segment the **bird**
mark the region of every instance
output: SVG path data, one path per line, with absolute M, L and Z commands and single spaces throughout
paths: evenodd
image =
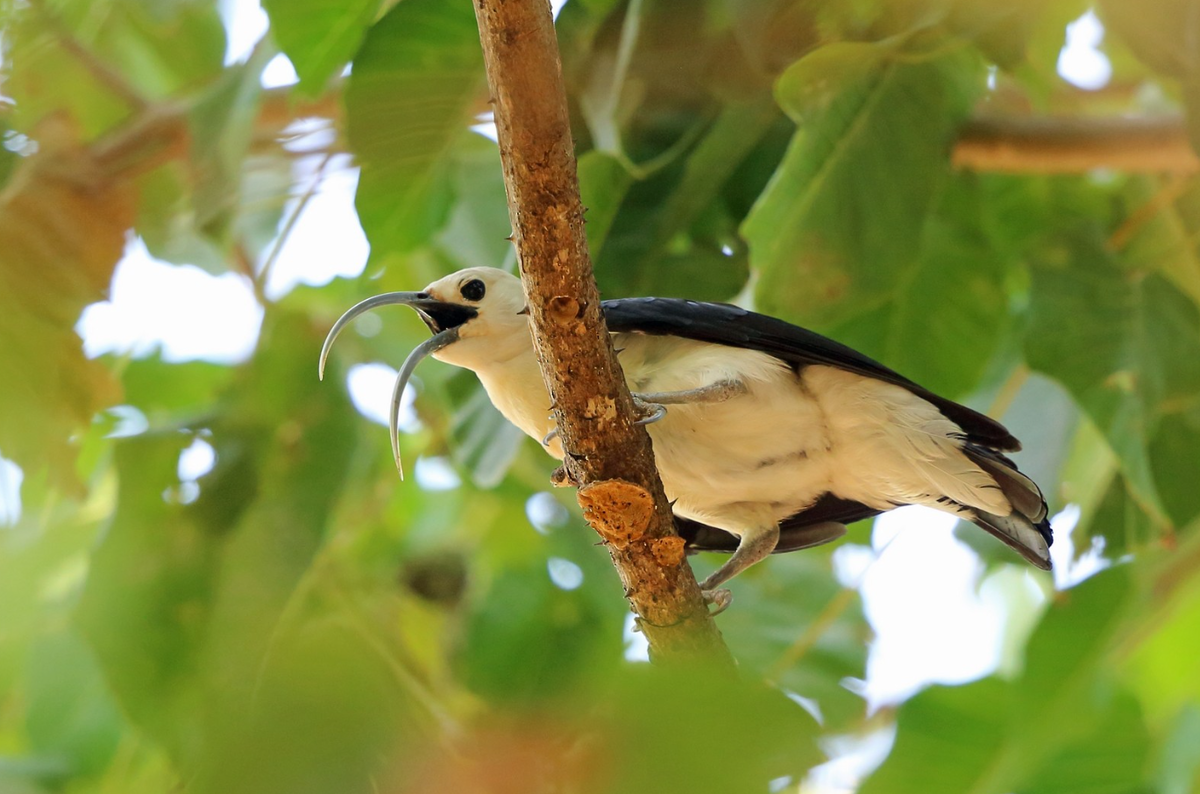
M 625 377 L 650 437 L 661 481 L 688 550 L 733 553 L 699 585 L 714 614 L 726 609 L 733 596 L 721 585 L 773 553 L 814 547 L 843 537 L 849 524 L 904 505 L 923 505 L 970 521 L 1007 545 L 1038 569 L 1051 570 L 1052 532 L 1042 491 L 1006 454 L 1021 449 L 1018 440 L 998 421 L 932 392 L 846 345 L 782 320 L 728 304 L 651 297 L 605 300 L 601 307 Z M 407 305 L 415 310 L 433 335 L 410 353 L 398 371 L 392 398 L 390 432 L 395 463 L 400 468 L 398 425 L 400 397 L 417 364 L 427 356 L 473 371 L 498 411 L 558 460 L 564 454 L 536 357 L 522 283 L 518 277 L 497 268 L 471 266 L 435 281 L 419 292 L 389 292 L 369 298 L 350 308 L 331 328 L 320 354 L 319 376 L 340 331 L 362 313 L 385 305 Z

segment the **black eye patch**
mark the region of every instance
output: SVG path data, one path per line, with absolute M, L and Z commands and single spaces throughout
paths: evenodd
M 473 279 L 463 284 L 460 288 L 460 293 L 463 298 L 472 301 L 479 301 L 484 297 L 486 290 L 484 282 L 479 279 Z

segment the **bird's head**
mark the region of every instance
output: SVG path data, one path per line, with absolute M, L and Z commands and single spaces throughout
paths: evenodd
M 354 319 L 363 313 L 380 306 L 398 304 L 412 306 L 434 335 L 413 350 L 400 368 L 393 393 L 391 420 L 393 450 L 399 467 L 398 437 L 397 432 L 400 397 L 417 364 L 429 355 L 451 364 L 478 371 L 510 359 L 532 347 L 522 285 L 517 277 L 496 268 L 476 267 L 462 270 L 431 283 L 421 292 L 394 292 L 381 294 L 360 302 L 342 315 L 329 332 L 320 355 L 319 374 L 322 378 L 327 356 L 337 335 Z
M 439 320 L 438 310 L 416 308 L 435 335 L 449 327 L 457 328 L 456 340 L 433 353 L 434 358 L 475 371 L 504 362 L 532 348 L 522 283 L 517 277 L 499 269 L 487 267 L 475 267 L 461 270 L 428 285 L 423 292 L 442 307 L 441 311 L 449 314 L 445 324 Z

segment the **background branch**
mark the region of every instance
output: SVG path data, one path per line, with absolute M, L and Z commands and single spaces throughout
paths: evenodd
M 673 518 L 656 471 L 648 433 L 633 423 L 633 404 L 605 326 L 587 247 L 558 49 L 549 4 L 544 0 L 476 0 L 475 7 L 494 105 L 509 208 L 540 365 L 552 399 L 566 457 L 564 464 L 569 479 L 580 486 L 579 500 L 591 524 L 604 539 L 656 660 L 671 662 L 704 658 L 731 664 L 731 658 L 707 610 L 684 554 L 683 541 L 675 534 Z
M 1101 168 L 1132 172 L 1193 173 L 1200 170 L 1200 159 L 1190 145 L 1182 117 L 1140 118 L 1013 117 L 977 117 L 965 126 L 954 149 L 953 161 L 956 166 L 978 171 L 1022 173 L 1079 173 Z
M 1086 115 L 1077 116 L 1036 116 L 1016 112 L 1004 115 L 978 115 L 964 126 L 952 152 L 955 166 L 983 172 L 1030 173 L 1081 173 L 1100 168 L 1137 172 L 1195 173 L 1200 170 L 1200 157 L 1190 145 L 1184 117 L 1172 114 L 1152 118 Z M 337 86 L 314 100 L 296 100 L 287 87 L 265 91 L 255 134 L 258 139 L 273 140 L 296 119 L 318 116 L 340 123 L 341 110 L 340 93 Z M 1083 98 L 1078 101 L 1081 113 L 1089 112 Z M 344 140 L 334 144 L 344 150 Z

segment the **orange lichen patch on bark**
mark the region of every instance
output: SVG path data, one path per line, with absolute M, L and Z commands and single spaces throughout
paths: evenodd
M 653 517 L 654 505 L 651 495 L 643 487 L 621 480 L 608 480 L 586 485 L 579 490 L 577 498 L 587 521 L 605 541 L 618 548 L 624 548 L 632 543 L 643 539 Z
M 681 564 L 685 557 L 685 542 L 683 538 L 676 536 L 671 536 L 653 539 L 649 544 L 651 553 L 660 566 L 669 567 Z

